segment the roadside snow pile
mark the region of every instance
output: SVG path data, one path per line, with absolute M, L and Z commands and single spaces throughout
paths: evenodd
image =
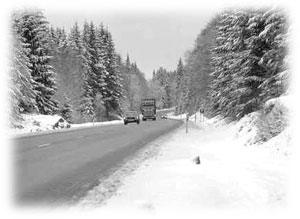
M 248 114 L 239 121 L 236 126 L 237 129 L 235 137 L 244 145 L 262 144 L 271 140 L 273 142 L 267 145 L 277 145 L 277 149 L 281 144 L 277 143 L 282 141 L 283 145 L 287 145 L 290 139 L 289 118 L 289 110 L 290 96 L 282 96 L 282 97 L 271 99 L 267 101 L 262 110 Z M 284 140 L 287 143 L 283 143 Z M 276 137 L 276 139 L 272 138 Z
M 208 118 L 203 115 L 205 114 L 200 114 L 200 112 L 197 112 L 189 117 L 189 121 L 190 121 L 196 124 L 197 126 L 202 128 L 217 127 L 223 126 L 229 123 L 229 122 L 225 121 L 227 120 L 221 117 L 222 116 L 217 116 L 212 118 Z
M 176 108 L 174 107 L 169 108 L 161 109 L 157 110 L 157 112 L 161 112 L 173 110 Z
M 266 141 L 279 134 L 288 126 L 289 118 L 289 109 L 288 105 L 290 101 L 288 96 L 282 96 L 282 97 L 271 99 L 267 101 L 263 110 L 262 117 L 262 121 L 260 125 L 260 134 L 260 138 L 264 141 Z
M 92 122 L 80 124 L 72 124 L 72 128 L 86 127 L 97 126 L 113 125 L 118 124 L 123 124 L 123 118 L 122 120 L 120 119 L 121 120 L 117 120 L 102 122 L 94 122 L 94 123 Z
M 64 119 L 61 116 L 57 115 L 49 115 L 29 114 L 24 114 L 23 117 L 23 121 L 20 122 L 17 127 L 21 127 L 23 128 L 18 128 L 10 129 L 10 134 L 13 135 L 32 133 L 36 133 L 37 132 L 54 130 L 70 128 L 81 128 L 97 126 L 101 126 L 119 124 L 123 124 L 123 120 L 122 120 L 118 117 L 120 120 L 116 120 L 104 122 L 100 122 L 77 124 L 70 124 Z
M 286 156 L 292 155 L 291 154 L 291 147 L 290 149 L 291 141 L 291 129 L 292 128 L 288 127 L 278 135 L 274 137 L 262 145 L 266 148 L 270 148 L 270 149 Z
M 173 111 L 172 113 L 167 114 L 168 118 L 174 119 L 185 120 L 186 118 L 186 113 L 178 115 L 175 115 Z
M 222 126 L 227 124 L 226 120 L 220 116 L 217 116 L 209 119 L 205 117 L 204 118 L 204 124 L 207 125 L 217 127 Z M 202 125 L 201 122 L 200 125 Z
M 257 143 L 257 141 L 256 137 L 258 134 L 258 126 L 259 126 L 258 122 L 260 115 L 258 112 L 254 112 L 245 116 L 236 124 L 237 130 L 236 136 L 235 136 L 242 144 L 247 145 L 251 145 Z
M 201 126 L 205 125 L 217 127 L 220 126 L 227 124 L 227 122 L 222 117 L 218 116 L 214 117 L 209 119 L 207 118 L 202 114 L 199 113 L 201 112 L 198 112 L 190 116 L 189 117 L 189 121 L 191 121 L 197 124 L 197 125 L 201 125 Z M 175 116 L 174 113 L 174 112 L 167 114 L 168 118 L 175 119 L 184 120 L 185 122 L 187 114 L 188 113 L 180 114 Z
M 66 128 L 70 128 L 70 124 L 64 119 L 60 116 L 56 115 L 47 115 L 29 114 L 25 114 L 21 116 L 23 117 L 23 121 L 20 122 L 19 127 L 23 127 L 19 129 L 11 129 L 11 133 L 14 134 L 20 134 L 36 132 Z

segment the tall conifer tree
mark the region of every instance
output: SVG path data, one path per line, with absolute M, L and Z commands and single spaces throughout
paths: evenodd
M 34 82 L 33 84 L 33 88 L 36 94 L 35 99 L 39 112 L 43 114 L 51 114 L 55 113 L 58 109 L 58 102 L 52 98 L 55 93 L 56 89 L 55 74 L 52 67 L 49 63 L 51 58 L 50 56 L 48 23 L 46 21 L 41 11 L 35 10 L 24 10 L 26 11 L 21 11 L 18 17 L 18 25 L 17 32 L 21 37 L 25 39 L 25 43 L 29 45 L 29 52 L 27 56 L 31 65 L 30 68 L 32 78 Z

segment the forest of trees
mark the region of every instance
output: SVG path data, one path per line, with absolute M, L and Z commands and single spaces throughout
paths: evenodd
M 177 108 L 177 113 L 187 112 L 192 113 L 196 112 L 200 108 L 204 108 L 207 116 L 214 116 L 219 115 L 232 120 L 239 119 L 247 114 L 260 109 L 267 100 L 273 98 L 283 95 L 288 90 L 288 80 L 289 76 L 287 47 L 288 27 L 287 18 L 282 10 L 272 9 L 270 10 L 238 10 L 226 11 L 218 15 L 208 23 L 198 36 L 193 49 L 187 53 L 184 65 L 180 58 L 176 72 L 176 84 L 176 98 L 174 104 Z
M 159 68 L 159 69 L 155 71 L 154 69 L 153 73 L 152 78 L 149 82 L 150 94 L 152 97 L 156 98 L 157 103 L 157 107 L 160 109 L 164 109 L 173 107 L 176 103 L 175 102 L 175 95 L 176 91 L 175 80 L 175 72 L 173 71 L 168 71 L 162 67 Z
M 60 114 L 69 122 L 79 123 L 91 121 L 103 121 L 112 119 L 121 114 L 125 109 L 138 110 L 141 98 L 148 95 L 149 91 L 148 85 L 144 75 L 138 68 L 136 63 L 131 62 L 128 54 L 124 62 L 120 55 L 116 52 L 112 36 L 107 27 L 102 24 L 97 24 L 85 22 L 82 28 L 75 22 L 72 28 L 67 31 L 62 28 L 55 28 L 49 25 L 41 10 L 23 10 L 12 13 L 12 26 L 11 36 L 13 43 L 12 47 L 10 81 L 11 116 L 10 120 L 12 125 L 16 126 L 24 113 L 34 113 L 47 115 Z
M 153 71 L 153 76 L 151 80 L 147 81 L 135 62 L 131 61 L 128 53 L 125 60 L 116 52 L 112 36 L 107 27 L 102 24 L 86 23 L 81 27 L 75 22 L 71 30 L 51 27 L 40 10 L 25 10 L 12 13 L 12 50 L 10 79 L 11 83 L 10 95 L 12 107 L 11 120 L 14 125 L 21 119 L 21 113 L 60 114 L 70 122 L 80 123 L 91 121 L 101 121 L 113 119 L 117 115 L 121 115 L 124 110 L 139 110 L 141 99 L 147 97 L 156 97 L 158 108 L 165 108 L 176 107 L 176 113 L 193 113 L 204 107 L 207 116 L 214 116 L 218 115 L 235 120 L 239 119 L 247 114 L 260 109 L 267 100 L 282 95 L 287 91 L 289 74 L 287 49 L 288 23 L 284 12 L 278 9 L 270 10 L 233 10 L 225 11 L 214 17 L 198 35 L 192 50 L 188 51 L 184 59 L 179 58 L 176 69 L 171 71 L 167 70 L 163 67 Z

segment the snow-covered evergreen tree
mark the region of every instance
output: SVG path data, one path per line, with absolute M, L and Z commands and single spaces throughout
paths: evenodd
M 186 62 L 185 67 L 186 71 L 190 73 L 190 92 L 189 94 L 190 102 L 188 111 L 193 113 L 199 110 L 199 108 L 206 108 L 205 112 L 207 116 L 212 116 L 211 104 L 213 104 L 209 99 L 210 93 L 209 88 L 211 81 L 210 75 L 212 66 L 211 65 L 212 51 L 215 47 L 216 35 L 216 29 L 218 17 L 214 17 L 200 33 L 195 40 L 195 44 L 194 48 L 186 53 Z
M 188 108 L 189 96 L 190 76 L 186 70 L 185 69 L 183 65 L 182 59 L 180 58 L 178 62 L 177 68 L 176 71 L 176 79 L 175 77 L 176 83 L 176 104 L 177 108 L 176 113 L 184 113 L 187 109 Z
M 95 78 L 91 68 L 91 63 L 92 63 L 89 42 L 90 44 L 90 29 L 89 24 L 85 21 L 83 28 L 82 36 L 83 50 L 83 55 L 85 58 L 83 63 L 85 71 L 84 70 L 83 79 L 83 91 L 82 95 L 80 99 L 80 109 L 81 113 L 84 117 L 89 116 L 89 118 L 94 118 L 95 114 L 94 103 L 94 94 L 93 89 L 91 84 L 92 78 Z
M 185 69 L 183 72 L 183 76 L 180 89 L 179 104 L 181 111 L 181 113 L 186 112 L 188 112 L 188 110 L 192 100 L 190 97 L 190 80 L 191 78 L 189 72 L 188 73 Z
M 123 81 L 122 79 L 123 83 L 123 86 L 125 90 L 125 95 L 128 99 L 130 96 L 130 92 L 129 94 L 130 88 L 130 73 L 131 63 L 130 59 L 129 54 L 127 54 L 124 66 L 123 79 L 122 77 Z
M 94 100 L 92 87 L 89 85 L 89 81 L 90 80 L 86 79 L 84 81 L 84 92 L 81 98 L 81 108 L 80 106 L 81 113 L 87 122 L 88 121 L 94 121 L 95 119 L 95 114 L 96 116 L 95 109 Z
M 236 84 L 232 83 L 233 79 L 233 73 L 234 63 L 236 56 L 234 50 L 233 44 L 235 39 L 236 32 L 234 31 L 235 21 L 235 15 L 231 12 L 225 12 L 220 16 L 217 28 L 216 47 L 213 51 L 212 63 L 213 71 L 211 74 L 212 80 L 210 87 L 210 101 L 213 103 L 212 108 L 215 113 L 220 114 L 224 116 L 234 116 L 234 110 L 233 106 L 234 102 L 230 97 L 232 93 L 236 88 Z
M 285 40 L 286 36 L 286 24 L 284 15 L 277 11 L 272 10 L 267 12 L 261 11 L 250 11 L 236 10 L 223 13 L 218 24 L 218 30 L 216 39 L 217 45 L 214 50 L 212 61 L 213 71 L 211 74 L 212 78 L 211 91 L 211 100 L 214 104 L 214 111 L 226 117 L 240 118 L 249 113 L 259 109 L 267 99 L 281 95 L 285 89 L 284 84 L 284 79 L 287 75 L 286 66 L 284 62 L 286 55 L 286 44 Z
M 250 13 L 243 11 L 230 11 L 232 12 L 227 12 L 222 15 L 218 25 L 217 40 L 217 46 L 214 50 L 214 55 L 212 59 L 213 71 L 211 75 L 213 78 L 213 82 L 211 85 L 211 96 L 214 103 L 214 110 L 218 113 L 226 117 L 236 118 L 244 115 L 252 111 L 257 107 L 254 93 L 256 90 L 258 85 L 253 82 L 254 77 L 251 77 L 252 64 L 252 60 L 247 49 L 246 41 L 249 36 L 249 33 L 247 29 L 247 25 Z
M 92 21 L 90 24 L 89 43 L 88 45 L 90 54 L 91 54 L 91 60 L 90 65 L 92 73 L 90 76 L 90 85 L 92 86 L 94 97 L 98 92 L 102 95 L 104 99 L 107 98 L 109 92 L 107 88 L 107 83 L 106 85 L 105 80 L 108 75 L 108 73 L 105 64 L 105 58 L 106 46 L 103 42 L 103 40 L 98 34 L 98 29 L 97 31 Z
M 79 27 L 76 21 L 71 29 L 67 39 L 68 45 L 69 54 L 68 63 L 68 73 L 72 79 L 72 80 L 68 82 L 68 95 L 71 97 L 70 100 L 71 105 L 74 107 L 73 113 L 73 117 L 74 121 L 81 121 L 80 111 L 81 113 L 81 97 L 85 94 L 84 87 L 84 79 L 88 73 L 89 69 L 88 62 L 88 57 L 90 56 L 85 56 L 86 52 Z
M 141 98 L 154 97 L 150 96 L 150 92 L 148 84 L 144 74 L 140 71 L 136 63 L 131 63 L 130 58 L 128 53 L 124 63 L 118 54 L 116 59 L 117 67 L 117 71 L 120 78 L 120 83 L 122 87 L 119 87 L 123 90 L 122 96 L 119 100 L 121 111 L 123 112 L 127 110 L 135 110 L 140 111 Z
M 272 98 L 277 97 L 281 95 L 287 90 L 289 74 L 288 65 L 287 45 L 288 31 L 287 19 L 283 11 L 276 9 L 272 9 L 267 11 L 261 16 L 263 21 L 263 28 L 258 36 L 259 40 L 265 43 L 263 54 L 260 58 L 258 64 L 265 70 L 263 76 L 264 80 L 260 87 L 262 90 L 260 97 L 265 101 Z
M 43 114 L 51 114 L 55 113 L 58 109 L 58 103 L 52 98 L 55 93 L 56 88 L 55 83 L 55 74 L 52 67 L 49 63 L 51 58 L 50 56 L 48 23 L 46 21 L 41 11 L 35 10 L 25 10 L 19 12 L 18 16 L 17 27 L 17 32 L 21 37 L 25 39 L 25 43 L 27 43 L 29 47 L 29 52 L 27 56 L 31 65 L 30 67 L 32 79 L 34 80 L 33 87 L 34 92 L 35 90 L 35 99 L 39 112 Z
M 31 64 L 28 57 L 29 49 L 29 45 L 25 43 L 25 39 L 20 36 L 17 32 L 17 28 L 18 23 L 15 23 L 18 21 L 17 14 L 12 14 L 12 20 L 11 33 L 10 33 L 12 45 L 12 50 L 10 60 L 10 90 L 10 101 L 11 105 L 10 118 L 10 122 L 13 127 L 22 119 L 21 114 L 23 112 L 32 112 L 33 110 L 37 110 L 35 99 L 35 92 L 33 89 L 33 80 L 31 76 L 31 72 L 30 68 Z
M 117 55 L 115 49 L 114 43 L 112 37 L 112 36 L 108 31 L 107 33 L 107 42 L 108 48 L 107 46 L 108 52 L 108 57 L 109 63 L 108 61 L 107 69 L 109 73 L 109 79 L 111 79 L 107 82 L 108 86 L 108 87 L 111 91 L 112 99 L 110 102 L 111 108 L 118 111 L 120 106 L 119 105 L 119 101 L 123 96 L 123 87 L 121 83 L 120 68 L 118 68 L 117 61 Z
M 176 101 L 177 109 L 177 113 L 180 113 L 180 108 L 182 108 L 181 103 L 181 94 L 182 90 L 183 74 L 183 65 L 181 57 L 178 62 L 177 68 L 176 71 Z
M 85 50 L 84 54 L 85 58 L 84 64 L 87 65 L 86 71 L 84 74 L 84 90 L 81 105 L 82 112 L 85 112 L 88 107 L 90 113 L 93 109 L 93 115 L 97 115 L 94 113 L 100 111 L 96 109 L 98 107 L 102 108 L 101 104 L 103 104 L 102 101 L 107 101 L 109 98 L 109 91 L 107 87 L 106 78 L 109 74 L 106 69 L 105 61 L 105 57 L 107 48 L 103 41 L 103 38 L 100 36 L 99 31 L 92 22 L 90 24 L 86 23 L 84 24 L 83 33 L 82 39 Z M 97 113 L 98 120 L 105 115 L 100 115 Z M 94 101 L 99 101 L 99 96 L 101 96 L 101 103 L 97 103 Z
M 104 28 L 105 27 L 101 24 L 98 30 L 98 37 L 101 39 L 102 45 L 101 49 L 104 51 L 103 59 L 105 67 L 107 74 L 104 80 L 105 80 L 106 88 L 106 94 L 103 94 L 103 97 L 106 109 L 106 115 L 107 117 L 110 110 L 114 110 L 118 111 L 120 107 L 119 105 L 119 101 L 123 94 L 120 75 L 119 75 L 117 63 L 117 56 L 116 54 L 112 37 L 108 30 Z

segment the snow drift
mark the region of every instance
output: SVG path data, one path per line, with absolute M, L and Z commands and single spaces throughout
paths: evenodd
M 60 116 L 58 115 L 50 115 L 30 114 L 23 114 L 22 117 L 22 121 L 20 121 L 18 127 L 20 127 L 21 128 L 11 129 L 11 133 L 14 134 L 20 134 L 45 131 L 50 130 L 61 129 L 66 128 L 70 128 L 71 126 L 67 121 Z
M 271 139 L 279 135 L 289 142 L 290 137 L 289 132 L 287 128 L 289 125 L 289 114 L 290 96 L 281 96 L 281 97 L 268 100 L 265 104 L 263 108 L 259 111 L 251 113 L 242 118 L 236 125 L 237 129 L 235 137 L 240 140 L 242 144 L 246 145 L 261 144 L 267 142 Z M 283 140 L 282 138 L 279 139 Z M 287 131 L 284 130 L 287 129 Z

